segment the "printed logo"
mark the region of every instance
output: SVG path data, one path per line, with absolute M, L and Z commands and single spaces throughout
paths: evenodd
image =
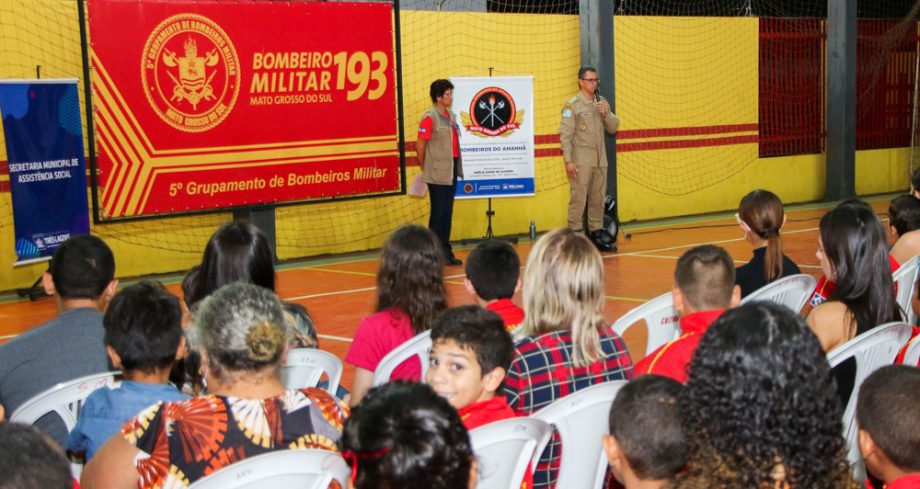
M 473 192 L 474 188 L 472 184 L 470 183 L 465 183 L 463 187 L 463 189 L 464 193 L 469 194 Z
M 507 137 L 519 128 L 524 118 L 524 110 L 517 111 L 514 100 L 508 92 L 498 87 L 488 87 L 481 90 L 473 97 L 470 105 L 469 112 L 461 112 L 461 119 L 463 124 L 468 132 L 479 137 Z
M 231 111 L 239 93 L 240 77 L 238 57 L 232 42 L 219 25 L 204 16 L 186 13 L 169 17 L 158 25 L 151 33 L 144 47 L 141 72 L 144 91 L 153 109 L 164 122 L 181 131 L 194 133 L 207 131 L 219 125 Z

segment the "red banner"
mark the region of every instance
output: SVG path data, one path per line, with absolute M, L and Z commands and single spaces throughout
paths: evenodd
M 90 46 L 97 159 L 98 215 L 103 219 L 184 212 L 247 205 L 369 195 L 399 191 L 400 174 L 393 47 L 393 13 L 391 3 L 280 2 L 246 1 L 225 2 L 93 0 L 89 2 Z

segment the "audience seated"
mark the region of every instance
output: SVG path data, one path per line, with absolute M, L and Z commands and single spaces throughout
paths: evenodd
M 835 391 L 830 369 L 820 344 L 804 322 L 797 314 L 778 304 L 756 302 L 730 309 L 712 324 L 701 342 L 691 363 L 688 380 L 680 398 L 681 419 L 689 441 L 688 471 L 676 475 L 671 488 L 835 488 L 857 488 L 850 475 L 841 423 L 843 409 Z
M 189 310 L 218 289 L 230 283 L 241 282 L 251 283 L 275 291 L 275 274 L 271 247 L 267 238 L 258 227 L 247 221 L 236 221 L 222 225 L 211 237 L 206 245 L 201 264 L 191 268 L 182 281 L 184 311 L 187 315 Z M 290 348 L 309 347 L 318 347 L 317 334 L 312 320 L 304 307 L 294 304 L 282 303 L 286 313 L 289 344 Z M 171 381 L 183 387 L 183 391 L 197 396 L 204 392 L 199 376 L 200 362 L 197 352 L 191 351 L 172 372 Z
M 779 197 L 767 190 L 755 190 L 742 197 L 736 218 L 743 231 L 746 241 L 752 245 L 754 254 L 750 262 L 737 268 L 735 275 L 735 283 L 740 286 L 742 298 L 779 278 L 800 273 L 799 267 L 784 254 L 780 232 L 786 221 L 786 217 Z
M 92 235 L 82 235 L 69 238 L 55 250 L 47 272 L 43 274 L 42 281 L 46 292 L 53 297 L 58 314 L 56 318 L 24 333 L 0 347 L 0 402 L 10 416 L 25 402 L 59 383 L 110 370 L 103 343 L 103 311 L 116 290 L 118 281 L 114 278 L 115 264 L 112 252 L 102 240 Z M 40 419 L 35 425 L 62 447 L 67 437 L 66 428 L 56 415 L 51 414 Z
M 730 256 L 723 248 L 712 245 L 702 245 L 694 248 L 684 253 L 678 260 L 674 276 L 674 285 L 672 290 L 674 305 L 680 316 L 681 337 L 663 345 L 638 362 L 635 367 L 636 376 L 650 373 L 670 377 L 682 383 L 687 381 L 687 367 L 697 346 L 710 324 L 727 309 L 738 304 L 740 300 L 740 287 L 735 285 L 734 265 Z
M 325 391 L 317 388 L 285 389 L 280 376 L 281 359 L 287 347 L 285 322 L 281 303 L 270 289 L 240 282 L 225 286 L 212 294 L 200 306 L 190 332 L 191 346 L 201 353 L 203 374 L 210 395 L 184 401 L 159 403 L 148 408 L 123 426 L 120 436 L 112 437 L 84 469 L 82 483 L 88 489 L 183 487 L 236 461 L 271 451 L 293 448 L 335 449 L 348 409 Z
M 919 199 L 920 199 L 920 168 L 917 168 L 912 172 L 910 180 L 910 185 L 909 194 Z
M 808 307 L 816 307 L 828 300 L 833 294 L 836 288 L 836 284 L 833 278 L 828 277 L 826 271 L 818 280 Z M 851 199 L 841 203 L 836 207 L 849 207 L 854 206 L 863 207 L 869 212 L 874 214 L 874 210 L 864 201 L 857 199 Z M 888 259 L 890 273 L 897 271 L 901 265 L 894 257 L 889 254 Z
M 567 229 L 556 229 L 544 235 L 536 242 L 529 255 L 524 275 L 523 299 L 526 315 L 519 331 L 524 337 L 516 342 L 514 358 L 505 380 L 504 391 L 509 404 L 516 414 L 525 417 L 567 395 L 594 384 L 614 380 L 632 379 L 632 363 L 621 338 L 610 329 L 603 315 L 604 301 L 604 273 L 602 259 L 596 248 L 583 234 Z M 561 454 L 558 434 L 554 434 L 553 440 L 543 455 L 534 475 L 534 487 L 550 487 L 554 485 Z
M 661 489 L 686 465 L 688 440 L 680 421 L 678 399 L 683 387 L 679 382 L 663 376 L 647 375 L 632 380 L 618 392 L 610 411 L 609 418 L 610 435 L 604 435 L 603 444 L 611 469 L 616 479 L 628 489 Z
M 430 363 L 425 382 L 439 395 L 443 397 L 457 410 L 468 431 L 492 422 L 515 417 L 504 396 L 496 394 L 503 382 L 514 352 L 514 345 L 510 335 L 505 329 L 500 316 L 479 306 L 464 306 L 446 310 L 436 320 L 431 333 L 432 345 L 429 355 Z M 529 469 L 524 478 L 524 489 L 532 488 L 532 475 Z
M 339 443 L 341 453 L 352 469 L 352 478 L 348 486 L 352 489 L 473 489 L 476 484 L 477 466 L 467 433 L 456 411 L 441 397 L 425 384 L 405 383 L 397 381 L 370 390 L 361 404 L 355 408 L 350 418 L 345 421 L 342 438 Z
M 901 320 L 901 312 L 895 300 L 892 278 L 883 226 L 871 208 L 860 201 L 850 201 L 840 205 L 826 214 L 821 220 L 817 255 L 826 278 L 836 284 L 827 301 L 814 308 L 807 317 L 808 324 L 818 337 L 825 352 L 829 352 L 869 329 L 888 322 Z
M 429 330 L 435 319 L 447 306 L 446 293 L 443 281 L 443 253 L 435 235 L 429 229 L 416 225 L 408 225 L 400 228 L 389 237 L 382 250 L 377 280 L 377 301 L 375 313 L 362 319 L 346 357 L 344 361 L 356 367 L 350 401 L 351 406 L 357 405 L 372 385 L 374 371 L 382 359 L 394 349 L 417 334 Z M 398 366 L 391 378 L 421 381 L 421 364 L 414 358 Z
M 61 448 L 50 439 L 31 426 L 21 424 L 0 422 L 0 489 L 67 489 L 78 488 L 71 476 L 70 465 Z
M 207 243 L 201 264 L 191 269 L 187 275 L 188 284 L 183 285 L 190 292 L 183 298 L 187 307 L 191 307 L 224 285 L 240 281 L 254 284 L 275 291 L 275 274 L 271 247 L 267 238 L 258 227 L 248 221 L 237 221 L 225 224 L 214 233 Z M 287 313 L 294 316 L 289 327 L 292 348 L 305 347 L 319 347 L 315 327 L 312 320 L 304 307 L 293 304 L 283 304 Z
M 499 240 L 488 240 L 479 244 L 470 254 L 467 260 L 464 283 L 467 292 L 476 298 L 477 304 L 500 315 L 508 332 L 511 332 L 519 326 L 524 317 L 524 310 L 512 302 L 512 297 L 521 288 L 520 273 L 520 260 L 517 253 L 509 243 Z
M 860 449 L 868 471 L 883 482 L 886 489 L 907 489 L 920 487 L 920 418 L 917 414 L 917 409 L 920 404 L 920 369 L 914 367 L 894 365 L 881 368 L 870 375 L 862 384 L 858 399 L 856 416 L 860 428 L 858 437 Z
M 153 281 L 134 284 L 120 291 L 112 300 L 103 320 L 105 331 L 105 348 L 112 365 L 123 372 L 123 380 L 118 388 L 103 387 L 93 392 L 83 403 L 78 420 L 67 441 L 68 450 L 85 453 L 85 460 L 89 461 L 98 449 L 126 423 L 147 407 L 160 401 L 180 401 L 188 398 L 167 381 L 174 362 L 185 352 L 185 340 L 181 326 L 181 311 L 178 298 L 170 293 L 158 283 Z
M 920 199 L 908 194 L 904 194 L 897 197 L 891 201 L 888 211 L 889 219 L 889 229 L 891 237 L 895 241 L 890 252 L 891 257 L 900 264 L 904 264 L 912 258 L 920 253 Z

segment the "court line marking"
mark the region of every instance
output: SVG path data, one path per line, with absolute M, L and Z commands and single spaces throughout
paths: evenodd
M 614 253 L 603 255 L 601 256 L 605 259 L 620 256 L 644 256 L 650 253 L 657 253 L 665 251 L 670 251 L 683 249 L 710 244 L 720 244 L 744 241 L 743 237 L 737 238 L 705 242 L 688 244 L 648 250 L 623 253 Z M 820 228 L 814 227 L 804 229 L 789 231 L 783 234 L 801 234 L 801 233 L 817 231 Z
M 352 343 L 354 339 L 345 337 L 333 335 L 321 334 L 317 334 L 318 338 L 322 339 Z
M 315 271 L 328 273 L 332 273 L 364 276 L 375 277 L 378 275 L 375 273 L 366 272 L 362 272 L 347 270 L 338 270 L 326 268 L 312 267 L 306 267 L 302 269 L 304 270 Z
M 657 255 L 639 255 L 645 257 L 660 259 L 676 260 L 680 258 L 679 256 Z M 797 263 L 796 265 L 800 268 L 821 269 L 821 265 L 817 265 L 803 264 Z M 738 264 L 743 264 L 750 263 L 742 260 L 732 260 Z
M 628 297 L 616 296 L 605 295 L 604 297 L 608 299 L 615 300 L 619 300 L 635 302 L 639 302 L 644 303 L 651 299 L 644 299 Z

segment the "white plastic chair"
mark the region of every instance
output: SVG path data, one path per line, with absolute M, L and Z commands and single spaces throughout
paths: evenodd
M 326 489 L 333 479 L 338 481 L 342 488 L 346 487 L 346 482 L 351 472 L 350 468 L 338 453 L 322 450 L 306 449 L 304 450 L 281 450 L 248 458 L 223 468 L 191 484 L 189 489 L 258 489 L 262 488 L 283 489 Z
M 906 349 L 903 361 L 903 365 L 918 367 L 920 363 L 920 335 L 919 335 L 911 340 Z
M 479 465 L 479 477 L 476 489 L 513 489 L 520 488 L 529 463 L 532 471 L 535 467 L 540 454 L 536 452 L 537 447 L 545 447 L 552 434 L 552 426 L 547 422 L 533 418 L 513 418 L 490 423 L 470 431 L 470 440 Z
M 609 412 L 614 399 L 626 381 L 619 380 L 601 383 L 578 391 L 554 402 L 548 406 L 533 414 L 532 417 L 551 423 L 560 435 L 562 450 L 561 462 L 556 481 L 555 489 L 596 489 L 602 487 L 608 462 L 602 447 L 602 435 L 608 433 Z M 537 453 L 537 459 L 543 451 L 541 448 Z
M 897 287 L 896 300 L 899 306 L 904 310 L 908 324 L 915 324 L 916 318 L 911 306 L 911 298 L 915 292 L 915 288 L 918 272 L 918 260 L 920 260 L 920 256 L 915 256 L 902 265 L 892 274 L 893 280 Z
M 282 368 L 282 380 L 286 388 L 296 388 L 314 387 L 318 385 L 324 372 L 328 378 L 327 391 L 335 395 L 341 380 L 343 369 L 343 365 L 339 358 L 328 352 L 311 348 L 297 348 L 288 351 L 286 360 Z
M 798 314 L 810 298 L 816 286 L 817 280 L 809 274 L 798 274 L 780 278 L 751 293 L 742 300 L 741 305 L 753 301 L 768 301 L 786 306 Z
M 912 329 L 907 323 L 893 322 L 878 326 L 854 338 L 838 348 L 828 353 L 827 358 L 831 368 L 836 367 L 849 358 L 855 358 L 856 364 L 856 372 L 852 391 L 845 407 L 843 421 L 844 431 L 848 452 L 848 461 L 852 464 L 860 463 L 861 459 L 857 437 L 858 429 L 855 417 L 856 405 L 861 383 L 874 371 L 884 366 L 893 364 L 899 351 L 909 339 Z
M 119 384 L 115 379 L 119 372 L 105 372 L 76 379 L 72 381 L 61 383 L 39 394 L 22 404 L 10 417 L 9 421 L 32 425 L 42 417 L 53 412 L 58 415 L 65 425 L 68 432 L 74 428 L 83 401 L 95 390 L 104 386 L 109 386 L 113 387 Z
M 373 375 L 373 386 L 377 386 L 382 385 L 388 382 L 394 370 L 405 361 L 415 356 L 419 358 L 421 365 L 421 378 L 424 379 L 429 363 L 428 354 L 431 347 L 430 330 L 418 334 L 389 353 L 381 360 Z
M 46 415 L 53 413 L 57 415 L 64 424 L 69 433 L 76 424 L 80 409 L 84 401 L 94 390 L 105 386 L 114 387 L 121 383 L 115 379 L 121 372 L 105 372 L 87 376 L 57 385 L 35 396 L 18 407 L 10 417 L 8 421 L 31 425 Z M 82 471 L 83 459 L 71 459 L 71 473 L 78 481 Z
M 680 334 L 679 314 L 673 306 L 672 292 L 668 292 L 650 300 L 631 310 L 614 322 L 612 328 L 620 337 L 624 336 L 625 332 L 635 324 L 644 320 L 647 327 L 646 351 L 643 356 L 647 355 L 663 345 L 678 338 Z

